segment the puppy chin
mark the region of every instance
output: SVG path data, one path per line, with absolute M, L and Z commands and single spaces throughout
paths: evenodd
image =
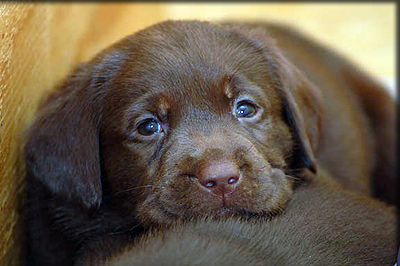
M 277 209 L 274 211 L 269 210 L 265 210 L 257 212 L 252 210 L 234 208 L 232 207 L 223 207 L 214 212 L 210 217 L 205 217 L 207 218 L 211 218 L 217 220 L 225 220 L 231 218 L 237 218 L 245 220 L 252 220 L 269 219 L 281 212 L 281 209 Z
M 191 206 L 195 208 L 186 208 L 182 206 L 178 202 L 174 205 L 167 203 L 162 203 L 159 198 L 153 198 L 141 204 L 137 209 L 137 213 L 142 224 L 146 227 L 156 227 L 163 228 L 183 223 L 205 219 L 223 220 L 229 218 L 237 218 L 245 220 L 268 220 L 279 214 L 284 210 L 285 206 L 290 200 L 292 196 L 291 182 L 288 180 L 280 180 L 278 185 L 265 202 L 254 201 L 253 205 L 245 206 L 235 205 L 235 201 L 229 201 L 229 196 L 226 200 L 226 204 L 219 204 L 209 205 L 207 209 L 202 206 L 197 210 L 195 206 Z

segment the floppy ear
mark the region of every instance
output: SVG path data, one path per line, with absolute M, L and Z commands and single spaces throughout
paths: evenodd
M 39 115 L 29 130 L 28 141 L 25 147 L 25 156 L 27 165 L 28 177 L 38 180 L 53 194 L 59 196 L 63 199 L 77 201 L 88 208 L 98 206 L 102 197 L 99 160 L 98 126 L 97 122 L 99 118 L 93 105 L 92 98 L 84 88 L 89 85 L 88 78 L 83 67 L 79 67 L 46 101 L 42 105 Z
M 281 93 L 283 101 L 283 115 L 292 131 L 296 142 L 295 147 L 295 151 L 292 163 L 292 167 L 296 169 L 305 167 L 315 174 L 317 172 L 316 155 L 319 144 L 319 140 L 322 136 L 323 132 L 323 112 L 324 112 L 321 93 L 311 82 L 291 64 L 282 58 L 280 61 L 281 67 Z
M 111 59 L 106 56 L 80 66 L 41 105 L 38 116 L 28 131 L 28 137 L 25 149 L 25 156 L 27 167 L 28 178 L 38 181 L 54 196 L 62 200 L 72 201 L 90 209 L 97 208 L 101 202 L 102 194 L 99 146 L 99 132 L 101 97 L 105 80 L 109 79 L 116 69 L 110 66 L 116 61 L 115 56 Z
M 263 23 L 251 22 L 245 24 L 226 22 L 220 24 L 225 28 L 235 31 L 251 40 L 253 46 L 258 46 L 269 65 L 269 71 L 275 83 L 275 86 L 279 89 L 283 103 L 283 116 L 291 129 L 296 141 L 295 148 L 295 153 L 292 162 L 292 169 L 301 169 L 305 168 L 309 169 L 312 173 L 316 173 L 317 169 L 315 155 L 318 148 L 318 140 L 321 138 L 323 126 L 323 110 L 322 97 L 320 91 L 294 66 L 284 57 L 277 47 L 275 39 L 270 36 L 268 32 L 268 28 Z

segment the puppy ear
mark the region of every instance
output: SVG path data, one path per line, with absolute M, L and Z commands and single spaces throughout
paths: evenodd
M 322 97 L 320 91 L 312 83 L 307 80 L 305 76 L 286 60 L 282 59 L 283 66 L 282 70 L 281 84 L 282 88 L 281 92 L 283 101 L 283 116 L 291 129 L 295 138 L 295 151 L 291 166 L 296 169 L 305 167 L 315 174 L 317 171 L 317 167 L 315 155 L 317 151 L 320 139 L 323 133 L 323 111 Z
M 93 105 L 92 97 L 84 89 L 88 84 L 88 79 L 85 73 L 84 67 L 81 66 L 43 103 L 39 115 L 29 130 L 27 143 L 25 147 L 25 156 L 27 164 L 28 178 L 33 178 L 39 181 L 54 195 L 59 196 L 63 199 L 77 201 L 88 208 L 99 206 L 102 194 L 100 177 L 98 127 L 97 122 L 99 118 Z
M 323 127 L 322 123 L 323 111 L 322 96 L 317 88 L 285 58 L 278 48 L 275 39 L 271 37 L 266 27 L 259 23 L 249 23 L 243 24 L 226 22 L 220 24 L 225 28 L 236 32 L 248 38 L 252 41 L 252 45 L 258 46 L 268 63 L 269 73 L 272 77 L 275 83 L 275 87 L 279 89 L 283 103 L 283 116 L 291 129 L 296 141 L 295 148 L 295 153 L 292 162 L 292 169 L 301 169 L 305 168 L 309 169 L 312 173 L 316 173 L 317 169 L 315 156 L 318 146 L 318 142 L 321 137 Z
M 110 59 L 105 56 L 100 59 L 85 64 L 78 67 L 73 74 L 68 77 L 41 105 L 38 116 L 28 131 L 27 140 L 25 148 L 25 156 L 27 167 L 28 179 L 40 183 L 54 196 L 58 199 L 71 201 L 90 209 L 95 209 L 100 205 L 102 197 L 99 140 L 100 108 L 103 88 L 106 82 L 117 69 L 109 65 L 117 61 L 114 57 Z

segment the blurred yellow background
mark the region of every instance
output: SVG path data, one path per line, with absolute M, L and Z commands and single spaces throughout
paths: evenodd
M 97 16 L 104 19 L 108 25 L 102 24 L 97 26 L 99 31 L 106 31 L 105 35 L 98 35 L 96 39 L 88 39 L 87 47 L 82 51 L 81 58 L 85 59 L 89 58 L 103 47 L 128 34 L 164 19 L 190 19 L 213 20 L 229 19 L 244 20 L 262 20 L 277 21 L 293 25 L 319 39 L 323 42 L 335 48 L 351 58 L 391 87 L 394 88 L 395 65 L 395 56 L 396 8 L 394 3 L 355 3 L 351 4 L 341 3 L 254 3 L 250 4 L 242 3 L 212 3 L 208 4 L 188 3 L 172 3 L 168 4 L 103 4 L 98 7 Z
M 20 157 L 24 131 L 34 115 L 36 107 L 44 92 L 48 91 L 81 61 L 87 60 L 102 49 L 121 38 L 138 30 L 165 19 L 193 19 L 210 20 L 233 19 L 255 19 L 279 21 L 292 24 L 345 54 L 394 90 L 395 85 L 396 3 L 259 3 L 211 3 L 207 4 L 189 3 L 100 3 L 59 3 L 55 4 L 43 3 L 29 4 L 9 2 L 0 4 L 0 237 L 0 265 L 20 265 L 22 256 L 23 217 L 19 208 L 23 193 L 23 164 Z

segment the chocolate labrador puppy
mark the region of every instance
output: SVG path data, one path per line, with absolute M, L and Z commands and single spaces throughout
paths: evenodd
M 83 254 L 77 265 L 138 266 L 184 265 L 189 266 L 230 265 L 236 266 L 275 265 L 305 265 L 359 265 L 394 266 L 396 259 L 396 222 L 395 209 L 373 199 L 358 195 L 351 191 L 342 189 L 329 175 L 320 171 L 319 175 L 308 184 L 299 187 L 283 213 L 270 221 L 262 223 L 254 223 L 236 219 L 216 220 L 204 220 L 184 226 L 179 225 L 168 230 L 155 230 L 137 239 L 132 239 L 126 235 L 111 235 L 90 243 L 82 249 Z M 273 171 L 272 176 L 277 173 Z
M 25 153 L 27 165 L 27 261 L 40 265 L 72 265 L 76 252 L 87 240 L 111 233 L 139 234 L 153 227 L 162 228 L 180 221 L 185 222 L 207 217 L 221 219 L 233 216 L 248 219 L 269 219 L 283 211 L 297 185 L 312 180 L 319 167 L 324 167 L 346 188 L 365 195 L 372 195 L 376 187 L 377 195 L 389 201 L 394 197 L 393 185 L 394 123 L 394 102 L 383 88 L 344 59 L 284 28 L 263 24 L 212 23 L 195 21 L 167 21 L 150 27 L 124 39 L 102 52 L 92 60 L 79 66 L 44 102 L 29 132 Z M 370 186 L 375 172 L 381 176 L 376 186 Z

